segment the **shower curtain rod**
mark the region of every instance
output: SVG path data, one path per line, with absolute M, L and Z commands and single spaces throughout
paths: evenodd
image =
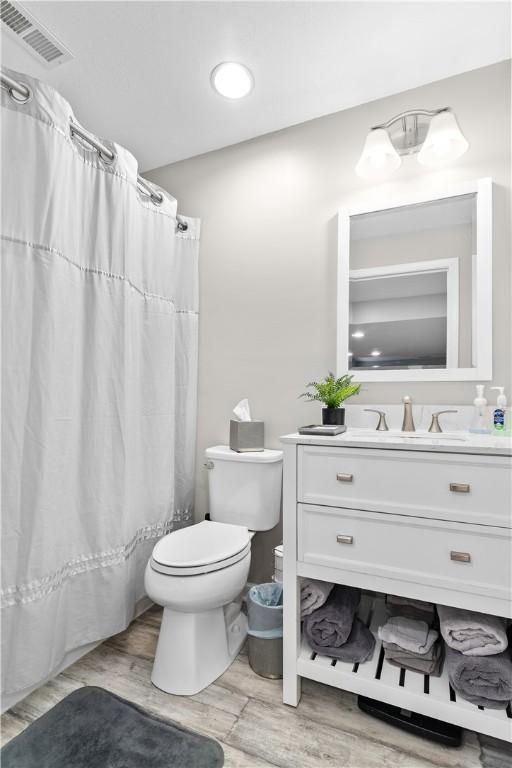
M 115 160 L 116 154 L 87 131 L 77 124 L 70 120 L 70 137 L 77 136 L 95 150 L 102 161 L 107 164 L 111 164 Z M 18 104 L 24 104 L 29 102 L 32 97 L 31 89 L 26 85 L 17 81 L 0 72 L 0 83 L 8 92 L 11 98 Z M 153 190 L 149 183 L 139 175 L 137 177 L 137 185 L 139 189 L 144 195 L 148 196 L 155 205 L 161 205 L 164 199 L 162 194 Z M 177 220 L 177 226 L 180 231 L 186 231 L 188 228 L 188 223 Z

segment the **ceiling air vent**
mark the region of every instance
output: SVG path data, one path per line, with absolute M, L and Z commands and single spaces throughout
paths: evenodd
M 73 54 L 20 3 L 13 0 L 1 0 L 0 7 L 0 17 L 3 30 L 36 58 L 41 63 L 48 67 L 53 67 L 73 58 Z

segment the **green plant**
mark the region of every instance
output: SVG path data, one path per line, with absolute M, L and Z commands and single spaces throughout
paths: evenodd
M 323 403 L 328 408 L 338 408 L 346 400 L 350 397 L 359 393 L 362 384 L 352 383 L 352 376 L 347 374 L 341 377 L 336 379 L 333 373 L 329 372 L 328 376 L 322 382 L 312 382 L 306 385 L 315 389 L 315 393 L 309 392 L 302 393 L 300 396 L 312 401 L 318 401 Z

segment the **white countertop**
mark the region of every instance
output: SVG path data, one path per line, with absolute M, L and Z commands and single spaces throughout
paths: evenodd
M 357 427 L 349 428 L 343 433 L 334 437 L 330 436 L 290 434 L 281 437 L 281 442 L 286 443 L 327 446 L 339 446 L 363 448 L 378 448 L 398 450 L 408 450 L 505 456 L 512 456 L 512 438 L 507 436 L 485 435 L 474 434 L 464 430 L 447 432 L 436 434 L 421 430 L 414 432 L 402 432 L 398 430 L 391 430 L 384 432 Z

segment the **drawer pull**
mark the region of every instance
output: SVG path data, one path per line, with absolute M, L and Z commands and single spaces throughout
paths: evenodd
M 470 485 L 465 483 L 450 483 L 450 491 L 452 492 L 463 493 L 469 493 L 470 491 Z
M 471 561 L 471 557 L 470 553 L 464 552 L 454 551 L 450 551 L 450 557 L 453 561 L 469 563 Z
M 337 543 L 344 544 L 353 544 L 353 536 L 349 535 L 337 535 L 336 539 Z
M 344 482 L 352 482 L 353 480 L 353 474 L 343 473 L 337 473 L 336 477 L 337 481 Z

